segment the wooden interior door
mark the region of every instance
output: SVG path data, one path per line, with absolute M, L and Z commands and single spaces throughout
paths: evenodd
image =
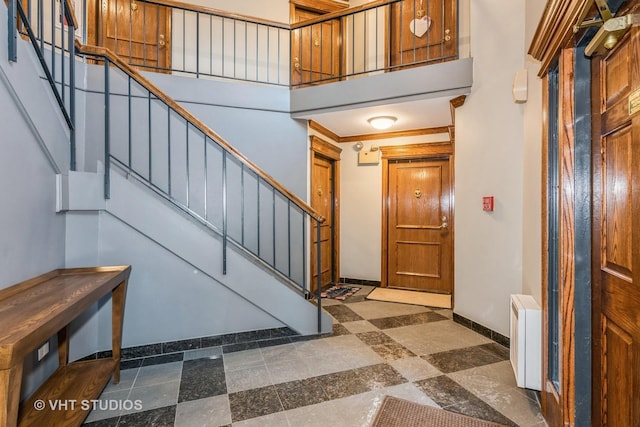
M 390 51 L 391 66 L 409 65 L 422 62 L 437 61 L 456 59 L 457 51 L 457 1 L 447 0 L 405 0 L 395 3 L 391 7 Z M 430 22 L 427 32 L 420 36 L 420 24 L 414 24 L 415 35 L 411 30 L 411 25 L 413 20 L 421 20 Z
M 293 85 L 298 85 L 321 81 L 325 83 L 339 78 L 341 65 L 340 60 L 341 56 L 340 51 L 341 29 L 340 20 L 335 19 L 330 21 L 320 23 L 292 30 L 292 50 L 291 55 L 292 61 L 291 74 L 291 81 Z M 300 8 L 296 8 L 294 14 L 294 23 L 302 22 L 319 17 L 325 13 Z
M 451 226 L 451 170 L 449 157 L 419 160 L 396 160 L 388 163 L 387 226 L 387 269 L 386 286 L 391 287 L 451 294 L 453 290 L 453 248 Z
M 88 8 L 90 22 L 94 22 L 94 26 L 89 24 L 88 29 L 97 29 L 97 33 L 88 35 L 89 42 L 94 41 L 97 45 L 105 47 L 111 50 L 126 62 L 141 69 L 150 69 L 167 72 L 171 66 L 171 50 L 170 46 L 171 30 L 171 10 L 167 7 L 131 0 L 102 0 L 99 12 L 93 7 Z
M 321 265 L 320 269 L 321 279 L 321 285 L 323 288 L 335 280 L 332 267 L 334 264 L 334 244 L 335 196 L 335 168 L 334 161 L 321 155 L 314 153 L 312 159 L 311 196 L 311 207 L 323 216 L 326 220 L 321 226 L 320 248 L 321 252 Z M 311 260 L 312 283 L 310 288 L 313 293 L 317 290 L 318 280 L 317 245 L 318 239 L 315 227 L 311 231 L 312 235 Z
M 640 28 L 633 28 L 631 33 L 599 64 L 600 79 L 594 79 L 594 97 L 600 110 L 594 137 L 600 149 L 593 152 L 601 154 L 594 163 L 594 212 L 599 221 L 595 221 L 593 246 L 594 266 L 594 323 L 593 362 L 596 385 L 593 392 L 594 408 L 594 425 L 611 426 L 640 426 L 640 167 L 640 103 Z

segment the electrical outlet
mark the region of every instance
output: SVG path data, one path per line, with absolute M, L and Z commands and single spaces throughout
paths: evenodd
M 37 353 L 38 361 L 40 361 L 48 354 L 50 349 L 49 347 L 49 343 L 47 340 L 39 349 L 38 347 Z

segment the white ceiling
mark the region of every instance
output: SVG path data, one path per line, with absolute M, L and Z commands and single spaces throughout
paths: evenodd
M 419 129 L 447 126 L 451 124 L 450 101 L 455 96 L 419 100 L 400 103 L 360 108 L 349 110 L 314 114 L 312 119 L 341 137 Z M 394 126 L 389 129 L 382 131 L 372 128 L 367 121 L 371 116 L 388 115 L 397 117 L 397 121 Z

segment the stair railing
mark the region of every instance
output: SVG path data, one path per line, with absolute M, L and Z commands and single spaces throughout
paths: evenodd
M 73 8 L 69 0 L 31 0 L 23 2 L 22 0 L 8 0 L 8 38 L 9 46 L 8 51 L 9 61 L 17 62 L 17 42 L 18 34 L 30 40 L 50 87 L 66 123 L 69 129 L 70 147 L 70 170 L 76 170 L 75 96 L 75 31 L 78 25 Z
M 325 218 L 243 155 L 202 122 L 106 48 L 77 45 L 77 51 L 104 66 L 104 95 L 105 197 L 110 198 L 110 179 L 112 166 L 116 166 L 198 221 L 219 236 L 222 242 L 222 275 L 227 273 L 227 248 L 230 243 L 267 267 L 306 297 L 311 296 L 310 278 L 307 272 L 307 243 L 315 228 L 316 266 L 321 266 L 321 226 Z M 318 332 L 320 332 L 321 306 L 321 274 L 310 274 L 317 277 Z

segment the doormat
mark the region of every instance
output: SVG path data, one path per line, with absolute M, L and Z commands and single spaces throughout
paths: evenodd
M 373 290 L 366 298 L 370 300 L 376 300 L 380 301 L 401 303 L 448 309 L 452 308 L 451 303 L 451 295 L 426 292 L 384 288 L 378 287 Z
M 339 300 L 344 300 L 359 291 L 362 288 L 339 284 L 335 284 L 321 293 L 321 298 L 329 298 Z
M 504 425 L 447 411 L 437 408 L 412 402 L 402 399 L 389 396 L 385 396 L 374 421 L 371 427 L 498 427 Z

